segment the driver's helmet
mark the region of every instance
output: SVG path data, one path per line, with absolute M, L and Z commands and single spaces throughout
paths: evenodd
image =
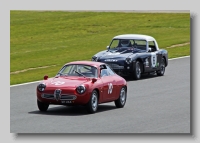
M 128 47 L 130 43 L 130 40 L 124 40 L 126 39 L 122 40 L 121 41 L 121 46 L 124 47 Z

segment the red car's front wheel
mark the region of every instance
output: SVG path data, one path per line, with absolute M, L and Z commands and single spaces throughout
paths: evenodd
M 49 106 L 50 105 L 45 103 L 38 101 L 40 100 L 37 100 L 37 104 L 40 111 L 47 111 L 47 110 Z
M 123 108 L 126 102 L 127 95 L 126 94 L 126 89 L 127 88 L 123 87 L 122 86 L 119 97 L 115 102 L 116 107 L 119 108 Z
M 92 93 L 92 94 L 89 101 L 86 106 L 88 112 L 91 113 L 95 113 L 97 111 L 98 105 L 98 94 L 96 90 L 95 89 Z

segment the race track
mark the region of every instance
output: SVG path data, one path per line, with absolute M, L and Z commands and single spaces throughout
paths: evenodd
M 160 77 L 152 75 L 148 76 L 144 76 L 141 80 L 135 81 L 128 81 L 128 88 L 127 101 L 125 107 L 121 109 L 116 108 L 113 102 L 99 105 L 98 112 L 94 114 L 88 114 L 83 106 L 74 107 L 70 107 L 51 105 L 46 113 L 42 113 L 38 110 L 36 102 L 36 89 L 37 83 L 15 86 L 10 86 L 10 132 L 13 133 L 190 133 L 190 57 L 185 58 L 170 60 L 164 76 Z

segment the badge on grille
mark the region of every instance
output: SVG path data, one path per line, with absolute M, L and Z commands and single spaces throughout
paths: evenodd
M 60 89 L 56 89 L 54 93 L 54 98 L 58 101 L 60 99 L 61 95 L 61 90 Z

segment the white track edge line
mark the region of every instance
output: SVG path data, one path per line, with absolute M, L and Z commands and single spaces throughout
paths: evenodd
M 9 86 L 12 87 L 24 85 L 35 83 L 39 82 L 41 81 L 35 81 L 31 82 L 19 84 Z M 191 56 L 182 56 L 184 57 L 172 58 L 167 60 L 173 60 L 185 58 L 189 57 Z
M 191 56 L 182 56 L 184 57 L 172 58 L 167 60 L 173 60 L 185 58 L 189 57 Z
M 21 83 L 23 84 L 10 85 L 10 87 L 12 87 L 24 85 L 35 83 L 39 82 L 41 81 L 33 81 L 33 82 Z

